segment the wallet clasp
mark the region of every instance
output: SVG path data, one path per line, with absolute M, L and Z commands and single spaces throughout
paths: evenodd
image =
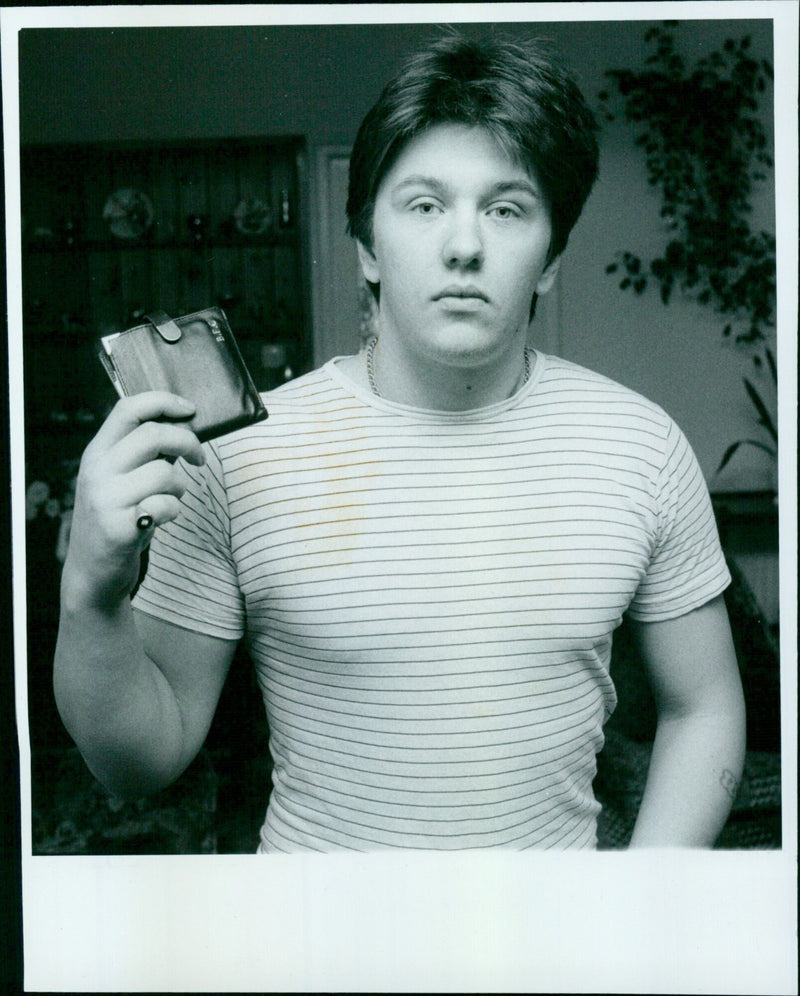
M 182 334 L 181 330 L 175 322 L 163 310 L 155 310 L 144 317 L 154 326 L 159 334 L 166 342 L 171 343 L 178 342 L 181 338 Z

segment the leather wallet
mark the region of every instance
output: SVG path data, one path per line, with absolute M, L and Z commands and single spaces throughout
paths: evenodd
M 195 404 L 197 413 L 185 424 L 204 442 L 266 418 L 267 412 L 242 358 L 224 312 L 220 308 L 212 307 L 173 320 L 161 310 L 146 316 L 149 323 L 102 337 L 97 345 L 100 359 L 121 398 L 150 390 L 165 390 L 186 398 Z

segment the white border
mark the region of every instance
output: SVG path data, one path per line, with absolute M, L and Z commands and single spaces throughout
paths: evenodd
M 797 803 L 797 721 L 798 705 L 797 632 L 798 604 L 797 470 L 798 302 L 798 164 L 798 4 L 788 3 L 781 8 L 786 20 L 776 19 L 774 34 L 774 66 L 776 83 L 775 90 L 775 122 L 776 251 L 779 262 L 777 305 L 777 331 L 779 466 L 779 551 L 781 695 L 781 718 L 784 735 L 782 762 L 784 808 L 783 815 L 784 840 L 793 840 L 796 857 L 798 820 Z
M 585 3 L 534 2 L 528 3 L 393 3 L 205 5 L 144 5 L 72 6 L 42 8 L 22 7 L 3 10 L 3 26 L 12 32 L 25 27 L 79 28 L 84 27 L 166 27 L 191 25 L 202 26 L 226 26 L 400 23 L 452 23 L 509 21 L 539 21 L 680 20 L 774 18 L 790 22 L 794 0 L 701 0 L 687 4 L 686 0 L 644 0 L 632 8 L 626 0 L 599 0 Z
M 796 993 L 796 852 L 796 754 L 784 751 L 786 798 L 783 851 L 766 853 L 646 853 L 574 855 L 394 855 L 381 857 L 31 858 L 29 793 L 22 789 L 25 970 L 27 991 L 436 991 Z M 776 131 L 779 191 L 778 248 L 791 276 L 779 286 L 779 322 L 783 330 L 796 330 L 797 194 L 797 5 L 793 2 L 709 3 L 307 5 L 20 8 L 1 10 L 7 204 L 18 205 L 17 31 L 24 27 L 96 27 L 413 22 L 773 18 L 775 26 L 776 91 L 790 106 Z M 780 336 L 782 462 L 781 505 L 784 512 L 796 510 L 796 335 Z M 782 635 L 784 660 L 792 660 L 796 649 L 796 519 L 789 513 L 781 520 Z M 8 289 L 10 366 L 18 369 L 21 340 L 21 266 L 18 215 L 8 211 Z M 21 489 L 12 492 L 15 617 L 19 659 L 24 662 L 24 509 Z M 21 425 L 21 378 L 11 379 L 12 479 L 25 478 Z M 17 668 L 23 784 L 28 770 L 25 667 Z M 783 706 L 794 730 L 796 677 L 791 667 Z

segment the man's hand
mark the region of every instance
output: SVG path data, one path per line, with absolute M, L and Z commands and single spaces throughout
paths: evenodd
M 180 468 L 173 463 L 178 456 L 198 466 L 206 462 L 200 442 L 187 427 L 179 423 L 194 414 L 194 405 L 179 396 L 165 392 L 146 392 L 119 401 L 83 454 L 78 475 L 69 546 L 64 572 L 62 592 L 65 599 L 112 608 L 128 597 L 138 577 L 139 555 L 152 534 L 152 528 L 176 517 L 185 485 Z M 153 523 L 144 530 L 137 526 L 137 517 L 146 513 Z
M 216 639 L 143 617 L 138 625 L 128 597 L 138 577 L 141 551 L 152 535 L 152 529 L 176 517 L 186 482 L 176 457 L 199 466 L 206 461 L 198 439 L 181 421 L 191 417 L 195 407 L 178 396 L 163 392 L 147 392 L 119 401 L 83 455 L 78 477 L 70 540 L 62 578 L 61 616 L 54 663 L 54 692 L 61 717 L 95 776 L 117 794 L 134 796 L 160 788 L 178 776 L 197 753 L 207 733 L 233 653 L 235 642 Z M 145 512 L 152 522 L 145 530 L 137 526 L 137 518 Z

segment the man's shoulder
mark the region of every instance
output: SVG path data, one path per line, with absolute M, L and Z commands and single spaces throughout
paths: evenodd
M 238 431 L 245 433 L 267 427 L 271 420 L 291 418 L 293 414 L 299 415 L 316 410 L 324 411 L 326 407 L 336 404 L 341 397 L 341 392 L 336 382 L 328 373 L 328 363 L 300 375 L 271 390 L 259 392 L 269 415 L 265 421 Z
M 548 354 L 545 358 L 545 368 L 540 384 L 542 397 L 559 397 L 565 402 L 573 401 L 578 406 L 593 401 L 621 410 L 640 411 L 660 420 L 671 421 L 670 417 L 659 404 L 635 390 L 604 374 L 564 358 Z
M 294 407 L 304 407 L 319 404 L 325 395 L 335 391 L 336 384 L 329 374 L 329 364 L 326 363 L 294 378 L 275 388 L 262 394 L 265 405 L 272 405 L 275 410 Z
M 290 440 L 305 432 L 317 433 L 323 424 L 341 417 L 342 412 L 353 406 L 354 399 L 349 397 L 330 373 L 329 364 L 325 364 L 299 376 L 272 390 L 261 392 L 261 398 L 267 410 L 267 418 L 261 421 L 237 430 L 214 441 L 212 445 L 223 461 L 230 456 L 267 445 L 273 447 L 285 441 L 288 446 Z

